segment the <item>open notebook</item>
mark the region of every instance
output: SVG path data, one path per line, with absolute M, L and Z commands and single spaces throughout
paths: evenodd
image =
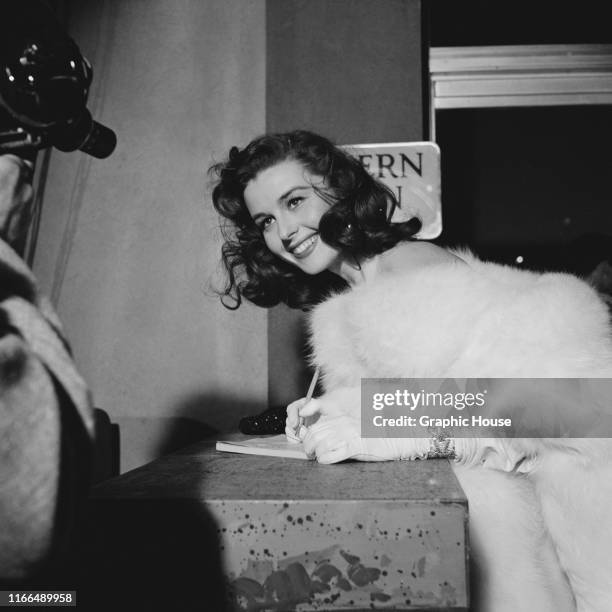
M 222 440 L 216 442 L 216 450 L 221 451 L 245 454 L 269 456 L 303 459 L 308 460 L 308 458 L 301 443 L 288 441 L 284 434 L 268 436 L 248 438 L 240 440 Z

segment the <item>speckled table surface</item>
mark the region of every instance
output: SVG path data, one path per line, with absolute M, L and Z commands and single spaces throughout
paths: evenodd
M 96 528 L 95 547 L 108 549 L 111 531 L 117 548 L 132 541 L 134 532 L 144 531 L 137 539 L 138 554 L 133 561 L 141 570 L 152 554 L 165 566 L 170 548 L 178 546 L 181 562 L 189 558 L 188 568 L 175 575 L 186 597 L 197 600 L 199 591 L 191 585 L 195 579 L 200 584 L 215 584 L 217 604 L 209 610 L 354 610 L 377 609 L 409 610 L 468 609 L 468 581 L 467 502 L 447 460 L 369 463 L 351 462 L 328 466 L 309 461 L 218 452 L 210 440 L 189 447 L 94 487 L 91 503 Z M 156 547 L 145 534 L 154 530 Z
M 464 495 L 447 461 L 439 460 L 404 462 L 348 462 L 332 465 L 321 465 L 313 461 L 237 454 L 216 451 L 212 440 L 195 444 L 110 480 L 101 483 L 92 489 L 94 497 L 133 499 L 140 498 L 222 500 L 383 500 L 398 499 L 418 501 L 466 503 Z

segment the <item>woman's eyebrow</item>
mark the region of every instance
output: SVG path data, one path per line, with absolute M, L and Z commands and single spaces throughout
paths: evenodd
M 309 185 L 299 185 L 291 188 L 286 192 L 283 194 L 278 198 L 278 202 L 281 202 L 289 197 L 294 191 L 302 189 L 307 189 L 311 186 Z
M 255 222 L 260 218 L 264 218 L 269 216 L 269 213 L 265 212 L 259 212 L 252 216 L 253 221 L 255 221 Z
M 292 187 L 278 198 L 277 202 L 281 203 L 292 195 L 293 192 L 303 189 L 308 189 L 311 185 L 299 185 Z M 256 221 L 261 217 L 266 217 L 270 215 L 269 212 L 262 211 L 252 215 L 253 220 Z

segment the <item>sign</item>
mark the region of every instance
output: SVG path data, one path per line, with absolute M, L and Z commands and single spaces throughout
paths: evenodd
M 415 237 L 421 239 L 432 239 L 438 237 L 442 230 L 440 148 L 433 142 L 409 142 L 403 143 L 347 145 L 342 148 L 358 159 L 371 175 L 385 184 L 395 193 L 399 205 L 393 213 L 392 221 L 397 222 L 406 221 L 416 216 L 422 221 L 422 228 Z

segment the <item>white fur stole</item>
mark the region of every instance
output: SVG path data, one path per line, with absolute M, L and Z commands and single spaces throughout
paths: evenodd
M 310 319 L 312 362 L 322 368 L 325 391 L 360 385 L 360 378 L 612 378 L 612 341 L 607 307 L 590 286 L 574 276 L 560 273 L 536 273 L 481 261 L 465 251 L 456 254 L 467 263 L 443 263 L 380 278 L 329 298 L 313 310 Z M 472 457 L 472 467 L 456 466 L 456 473 L 470 500 L 471 539 L 484 576 L 475 597 L 479 610 L 571 610 L 607 612 L 612 609 L 612 446 L 609 440 L 559 440 L 482 441 L 479 453 Z M 516 468 L 525 457 L 531 459 L 521 468 L 529 474 L 518 474 Z M 567 574 L 574 595 L 569 592 L 563 571 Z

